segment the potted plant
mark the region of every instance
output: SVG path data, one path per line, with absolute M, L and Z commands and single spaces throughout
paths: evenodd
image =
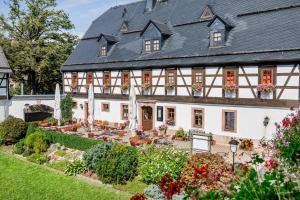
M 257 89 L 258 92 L 267 93 L 267 94 L 273 92 L 276 88 L 277 87 L 270 83 L 268 84 L 259 84 L 256 89 Z
M 88 134 L 88 138 L 92 138 L 96 135 L 92 132 L 89 132 Z
M 160 128 L 158 128 L 161 133 L 162 134 L 164 134 L 162 135 L 166 134 L 168 128 L 169 127 L 165 124 L 162 125 L 158 127 Z
M 128 90 L 129 86 L 128 84 L 122 84 L 120 87 L 122 91 L 124 91 Z
M 225 92 L 229 92 L 230 93 L 235 92 L 238 88 L 238 86 L 237 85 L 233 83 L 234 84 L 227 84 L 223 87 L 225 91 Z
M 151 84 L 149 83 L 143 83 L 142 85 L 142 89 L 145 90 L 149 90 L 151 88 Z
M 195 92 L 201 92 L 203 88 L 203 84 L 201 83 L 194 83 L 192 86 L 192 91 Z
M 171 90 L 175 88 L 175 83 L 173 82 L 170 82 L 166 83 L 165 87 L 166 89 Z
M 111 84 L 107 84 L 107 83 L 103 85 L 103 89 L 109 89 L 110 85 Z
M 240 139 L 240 149 L 247 151 L 252 151 L 254 148 L 253 141 L 250 139 Z
M 182 141 L 185 140 L 185 133 L 183 129 L 181 127 L 180 129 L 176 131 L 175 135 L 175 139 L 178 140 Z

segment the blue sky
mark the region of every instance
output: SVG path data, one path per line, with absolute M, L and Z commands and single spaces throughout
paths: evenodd
M 95 19 L 108 9 L 113 6 L 118 5 L 134 2 L 140 0 L 57 0 L 59 9 L 63 9 L 69 15 L 71 20 L 75 26 L 75 30 L 71 31 L 79 36 L 83 36 L 86 31 L 94 19 Z M 4 13 L 4 15 L 6 15 L 8 11 L 8 9 L 4 2 L 10 0 L 0 0 L 0 13 Z

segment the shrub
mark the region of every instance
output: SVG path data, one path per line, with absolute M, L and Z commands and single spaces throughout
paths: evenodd
M 26 123 L 21 119 L 10 116 L 0 124 L 0 137 L 2 141 L 2 143 L 8 144 L 12 144 L 16 143 L 21 139 L 25 137 L 26 129 Z
M 72 109 L 73 105 L 73 101 L 71 96 L 68 95 L 64 97 L 61 101 L 61 109 L 62 119 L 66 121 L 68 121 L 72 119 L 73 112 Z
M 25 147 L 25 141 L 26 140 L 22 139 L 17 143 L 16 143 L 14 151 L 15 154 L 23 154 L 25 150 L 24 145 Z
M 85 163 L 86 168 L 89 170 L 95 171 L 99 162 L 102 162 L 102 160 L 106 159 L 108 152 L 111 150 L 112 144 L 111 142 L 109 142 L 100 144 L 94 146 L 83 154 L 83 159 Z
M 76 175 L 81 173 L 85 171 L 86 171 L 85 165 L 83 161 L 81 160 L 75 160 L 72 162 L 67 164 L 66 171 L 65 169 L 65 174 L 69 176 L 76 176 Z
M 133 180 L 136 175 L 137 175 L 138 161 L 138 153 L 137 149 L 133 147 L 129 147 L 126 145 L 115 143 L 112 146 L 111 150 L 107 153 L 106 159 L 104 159 L 100 162 L 98 163 L 96 172 L 101 181 L 105 183 L 114 184 L 123 184 L 127 181 Z
M 26 136 L 28 136 L 33 133 L 37 130 L 39 126 L 39 122 L 29 122 L 27 125 L 27 129 Z
M 284 172 L 280 170 L 274 170 L 271 172 L 267 172 L 265 173 L 262 181 L 259 180 L 257 172 L 251 168 L 248 174 L 239 184 L 233 185 L 233 192 L 230 199 L 242 200 L 243 199 L 251 200 L 260 199 L 299 199 L 300 195 L 300 192 L 297 188 L 297 183 L 293 183 L 290 179 L 285 177 Z
M 172 148 L 168 148 L 156 149 L 153 144 L 141 152 L 139 159 L 139 170 L 142 181 L 148 184 L 157 184 L 165 174 L 169 174 L 174 179 L 180 178 L 182 169 L 186 162 L 187 158 L 187 154 L 185 151 Z
M 25 142 L 26 146 L 31 149 L 33 149 L 35 153 L 39 154 L 46 151 L 48 147 L 49 146 L 47 142 L 45 133 L 42 129 L 38 130 L 34 133 L 26 137 Z
M 252 151 L 254 147 L 253 142 L 251 139 L 240 139 L 240 149 L 248 151 Z
M 35 153 L 27 157 L 27 160 L 34 163 L 39 164 L 43 164 L 47 162 L 48 160 L 47 155 L 45 154 L 41 154 Z
M 148 186 L 144 191 L 144 193 L 146 196 L 147 197 L 151 199 L 159 200 L 163 200 L 165 199 L 163 194 L 159 186 L 157 185 L 152 184 Z
M 184 138 L 185 134 L 184 130 L 183 129 L 178 129 L 180 130 L 177 130 L 175 135 L 177 136 L 175 137 L 179 137 Z
M 278 157 L 284 161 L 283 163 L 288 167 L 292 169 L 297 171 L 299 170 L 300 158 L 299 154 L 300 154 L 300 120 L 300 112 L 298 111 L 297 111 L 290 114 L 283 119 L 281 123 L 277 125 L 277 132 L 273 140 L 273 145 L 275 148 L 277 156 Z
M 222 167 L 227 167 L 226 163 L 223 157 L 219 155 L 215 154 L 207 153 L 196 153 L 190 158 L 189 158 L 182 171 L 182 177 L 183 177 L 188 180 L 192 180 L 194 176 L 194 169 L 197 168 L 198 168 L 206 164 L 208 164 L 209 168 L 210 171 L 215 170 Z
M 102 141 L 85 138 L 84 138 L 80 136 L 63 134 L 58 132 L 45 130 L 47 140 L 51 143 L 55 144 L 58 143 L 65 146 L 65 147 L 82 151 L 88 150 L 89 149 L 95 145 L 102 143 L 104 143 Z

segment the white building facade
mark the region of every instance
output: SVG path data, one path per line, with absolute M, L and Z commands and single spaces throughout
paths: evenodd
M 93 84 L 95 95 L 95 119 L 112 122 L 123 122 L 128 120 L 129 85 L 135 85 L 138 102 L 138 120 L 139 128 L 145 130 L 155 129 L 166 123 L 171 130 L 182 128 L 187 131 L 191 129 L 197 129 L 212 133 L 217 143 L 227 143 L 231 137 L 259 140 L 264 137 L 271 138 L 276 129 L 274 124 L 281 121 L 291 108 L 299 108 L 300 40 L 294 34 L 300 29 L 289 17 L 300 16 L 300 5 L 287 6 L 289 1 L 281 1 L 284 11 L 277 8 L 276 0 L 271 1 L 268 5 L 260 5 L 258 10 L 258 2 L 237 2 L 235 7 L 225 6 L 219 1 L 212 5 L 204 1 L 187 0 L 183 6 L 183 1 L 177 0 L 159 1 L 148 0 L 112 8 L 94 22 L 62 68 L 64 87 L 64 92 L 74 97 L 74 118 L 86 120 L 88 116 L 87 90 L 89 84 Z M 285 24 L 284 18 L 290 22 L 285 28 L 290 30 L 286 32 L 278 24 Z M 226 0 L 229 4 L 233 0 Z

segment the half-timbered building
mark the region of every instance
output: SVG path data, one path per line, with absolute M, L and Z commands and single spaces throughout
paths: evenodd
M 87 106 L 87 92 L 89 84 L 93 84 L 96 98 L 95 110 L 95 119 L 117 122 L 128 120 L 128 89 L 130 84 L 134 84 L 137 93 L 139 126 L 146 131 L 167 123 L 170 129 L 198 129 L 213 133 L 215 139 L 221 144 L 231 137 L 259 139 L 265 136 L 270 137 L 275 131 L 274 123 L 279 121 L 288 113 L 290 108 L 299 106 L 300 22 L 300 2 L 295 0 L 145 0 L 111 8 L 94 21 L 76 48 L 61 68 L 64 81 L 64 92 L 72 95 L 77 106 L 74 110 L 75 118 L 86 119 L 88 115 Z
M 5 55 L 1 46 L 0 47 L 0 122 L 4 120 L 8 115 L 9 99 L 9 76 L 12 72 L 9 65 Z

